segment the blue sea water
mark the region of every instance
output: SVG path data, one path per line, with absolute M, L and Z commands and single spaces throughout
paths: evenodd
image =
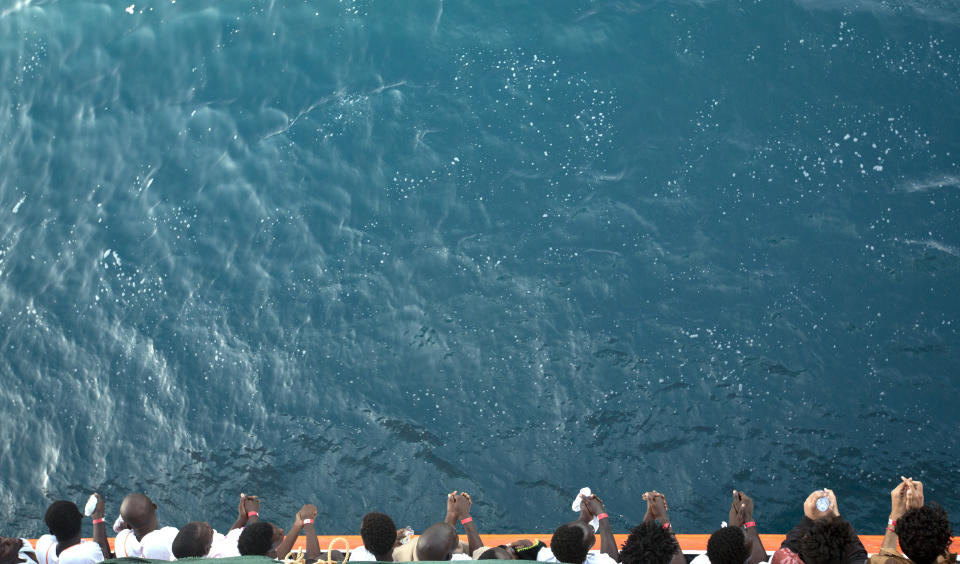
M 573 516 L 568 503 L 582 485 L 598 492 L 621 533 L 643 518 L 643 491 L 664 491 L 678 532 L 711 532 L 726 516 L 730 488 L 753 494 L 762 531 L 783 533 L 800 517 L 802 500 L 813 488 L 832 487 L 843 513 L 862 533 L 882 533 L 891 490 L 901 474 L 924 480 L 928 497 L 960 516 L 956 416 L 960 390 L 960 4 L 940 0 L 494 1 L 0 0 L 0 498 L 0 533 L 38 536 L 47 503 L 102 492 L 113 516 L 124 493 L 143 490 L 159 503 L 161 522 L 176 525 L 201 518 L 226 529 L 241 491 L 263 496 L 263 516 L 285 526 L 303 502 L 319 504 L 318 530 L 353 534 L 364 512 L 378 509 L 419 530 L 443 516 L 443 494 L 454 489 L 470 491 L 481 532 L 548 531 Z

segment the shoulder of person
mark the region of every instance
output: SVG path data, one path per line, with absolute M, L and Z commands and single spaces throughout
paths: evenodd
M 377 561 L 375 556 L 365 548 L 366 547 L 362 545 L 355 548 L 350 551 L 349 561 L 375 562 Z
M 48 535 L 43 535 L 37 539 L 35 552 L 39 564 L 49 564 L 49 560 L 48 556 L 53 555 L 53 560 L 56 561 L 56 557 L 55 548 L 57 543 L 56 539 L 53 535 L 47 534 Z
M 415 552 L 419 536 L 411 538 L 410 542 L 401 545 L 393 550 L 393 556 L 394 560 L 399 562 L 408 561 L 414 561 Z
M 698 555 L 691 560 L 689 564 L 710 564 L 709 558 L 706 552 L 705 552 Z
M 542 547 L 537 555 L 537 561 L 544 562 L 558 562 L 555 556 L 550 548 L 546 546 Z
M 180 531 L 176 527 L 166 526 L 153 531 L 144 536 L 141 540 L 141 544 L 164 543 L 172 543 L 172 542 Z
M 473 550 L 472 556 L 471 554 L 473 560 L 478 560 L 480 555 L 481 555 L 488 550 L 489 550 L 494 547 L 484 546 L 482 546 L 474 551 Z
M 591 551 L 588 555 L 585 561 L 586 564 L 617 564 L 616 560 L 615 560 L 607 554 L 602 552 L 593 552 Z
M 90 541 L 83 541 L 66 549 L 61 552 L 59 560 L 60 564 L 80 564 L 101 562 L 105 558 L 98 543 Z

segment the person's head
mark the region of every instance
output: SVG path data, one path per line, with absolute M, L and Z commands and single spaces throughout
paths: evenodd
M 397 530 L 393 521 L 389 516 L 383 513 L 373 512 L 365 514 L 362 520 L 360 530 L 360 535 L 365 548 L 377 557 L 391 554 L 397 537 Z
M 854 532 L 850 524 L 840 517 L 828 517 L 814 520 L 800 539 L 799 548 L 799 555 L 805 564 L 844 564 L 847 546 L 854 536 Z
M 592 527 L 581 521 L 573 521 L 560 526 L 555 531 L 551 539 L 550 548 L 556 558 L 560 562 L 571 564 L 581 564 L 586 558 L 589 551 L 595 543 L 595 535 Z
M 717 530 L 710 536 L 707 545 L 707 554 L 711 564 L 743 564 L 749 556 L 749 551 L 743 531 L 738 527 L 727 526 Z
M 0 564 L 15 564 L 25 562 L 20 556 L 20 551 L 24 546 L 24 542 L 21 538 L 0 537 Z M 35 562 L 30 563 L 35 564 Z
M 939 556 L 947 553 L 951 542 L 952 531 L 947 513 L 942 507 L 934 504 L 908 510 L 898 519 L 895 527 L 901 549 L 908 558 L 917 564 L 930 564 L 936 561 Z
M 456 530 L 454 527 L 446 523 L 436 523 L 422 533 L 417 541 L 417 559 L 425 561 L 442 561 L 451 560 L 453 554 L 457 547 L 459 541 Z
M 679 549 L 677 542 L 671 533 L 663 529 L 656 521 L 648 521 L 639 524 L 632 529 L 620 552 L 621 564 L 667 564 Z
M 197 557 L 203 557 L 209 554 L 212 545 L 213 537 L 213 528 L 206 522 L 192 522 L 183 526 L 174 539 L 172 545 L 172 552 L 176 558 Z
M 77 506 L 72 501 L 56 501 L 49 506 L 45 515 L 45 522 L 51 534 L 55 536 L 59 542 L 75 538 L 80 535 L 83 516 Z
M 237 545 L 239 553 L 244 556 L 249 555 L 255 555 L 266 556 L 269 552 L 275 548 L 275 526 L 269 522 L 259 521 L 254 523 L 247 525 L 239 536 Z
M 121 504 L 120 513 L 122 520 L 135 529 L 156 529 L 158 526 L 156 514 L 157 505 L 151 499 L 145 495 L 140 493 L 134 493 L 126 496 Z
M 516 552 L 505 546 L 499 546 L 490 548 L 479 555 L 478 560 L 489 559 L 503 559 L 508 560 L 517 558 Z

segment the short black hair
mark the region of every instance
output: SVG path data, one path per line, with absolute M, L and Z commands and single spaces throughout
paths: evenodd
M 505 559 L 509 560 L 520 559 L 515 554 L 510 552 L 505 545 L 499 545 L 495 547 L 489 548 L 479 555 L 479 557 L 475 560 L 490 559 Z
M 917 564 L 931 564 L 940 556 L 946 553 L 951 541 L 952 532 L 947 512 L 940 505 L 932 504 L 909 510 L 898 519 L 895 527 L 901 549 L 908 558 Z
M 749 556 L 749 552 L 745 543 L 745 535 L 739 527 L 727 526 L 714 531 L 709 538 L 706 551 L 711 564 L 743 564 Z
M 249 555 L 258 555 L 265 556 L 273 547 L 273 539 L 274 529 L 271 523 L 263 521 L 257 521 L 257 522 L 247 525 L 239 536 L 237 545 L 239 553 L 244 556 Z
M 843 564 L 846 559 L 847 548 L 854 535 L 853 527 L 846 521 L 838 516 L 815 520 L 800 539 L 799 548 L 799 555 L 805 564 Z
M 647 521 L 639 524 L 632 529 L 620 552 L 621 564 L 667 564 L 679 550 L 680 548 L 674 536 L 655 521 Z
M 208 549 L 205 545 L 203 533 L 205 529 L 202 522 L 191 522 L 182 527 L 172 542 L 172 550 L 173 554 L 176 558 L 197 557 L 202 557 L 207 555 Z
M 60 541 L 68 540 L 80 534 L 83 516 L 75 503 L 68 501 L 60 500 L 52 503 L 46 511 L 44 520 L 50 532 Z
M 387 514 L 376 512 L 371 512 L 363 516 L 360 529 L 360 535 L 365 548 L 376 556 L 380 556 L 385 555 L 391 552 L 396 542 L 397 534 L 397 529 L 392 519 Z
M 551 539 L 550 548 L 558 562 L 570 564 L 581 564 L 586 558 L 590 548 L 587 544 L 588 537 L 585 533 L 584 528 L 576 522 L 563 524 L 556 529 Z

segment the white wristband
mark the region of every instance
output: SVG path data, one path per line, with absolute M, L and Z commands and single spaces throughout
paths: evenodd
M 315 523 L 313 519 L 303 519 L 302 521 L 303 525 Z

